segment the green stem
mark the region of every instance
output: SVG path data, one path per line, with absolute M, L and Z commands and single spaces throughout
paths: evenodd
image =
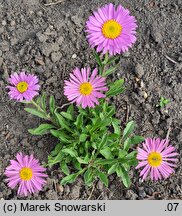
M 45 116 L 48 116 L 47 113 L 43 112 L 45 111 L 34 101 L 32 100 L 30 101 L 37 109 L 45 114 L 47 115 Z
M 57 127 L 55 128 L 59 128 L 55 121 L 50 117 L 50 115 L 45 112 L 34 100 L 31 100 L 30 103 L 36 107 L 38 111 L 39 111 L 43 112 L 46 116 L 48 121 L 49 121 L 55 126 Z

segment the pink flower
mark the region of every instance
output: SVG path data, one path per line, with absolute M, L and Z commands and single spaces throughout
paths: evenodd
M 70 101 L 73 103 L 76 102 L 78 106 L 79 105 L 81 104 L 83 108 L 89 107 L 93 107 L 96 105 L 94 104 L 99 104 L 98 99 L 99 98 L 104 98 L 105 96 L 104 94 L 99 91 L 106 91 L 109 89 L 108 88 L 104 86 L 106 85 L 105 78 L 97 75 L 97 69 L 94 69 L 89 79 L 90 72 L 90 68 L 81 68 L 83 69 L 76 68 L 73 72 L 73 74 L 70 74 L 70 81 L 65 81 L 64 94 L 68 99 Z
M 91 47 L 97 47 L 97 52 L 98 52 L 102 51 L 105 55 L 106 51 L 110 53 L 110 55 L 114 55 L 119 54 L 128 50 L 128 48 L 132 46 L 133 43 L 135 43 L 136 39 L 135 35 L 137 26 L 135 17 L 130 15 L 130 11 L 124 8 L 120 5 L 116 8 L 114 6 L 111 2 L 110 4 L 106 5 L 101 8 L 98 9 L 98 11 L 93 13 L 94 15 L 89 17 L 89 18 L 86 24 L 86 32 L 88 33 L 87 37 Z
M 13 189 L 14 188 L 18 185 L 19 185 L 18 192 L 19 195 L 23 195 L 26 196 L 30 193 L 34 193 L 41 190 L 43 185 L 47 182 L 43 179 L 48 176 L 47 175 L 43 173 L 46 169 L 41 166 L 38 160 L 33 157 L 33 155 L 29 156 L 21 154 L 23 153 L 18 153 L 16 157 L 17 160 L 10 160 L 11 165 L 6 168 L 5 174 L 7 177 L 6 181 L 8 182 L 8 186 Z
M 27 75 L 26 76 L 25 71 L 23 71 L 19 74 L 15 73 L 11 75 L 9 79 L 10 85 L 6 87 L 10 90 L 8 93 L 11 99 L 14 99 L 18 101 L 22 101 L 24 99 L 27 101 L 31 101 L 34 96 L 38 95 L 38 91 L 40 87 L 40 85 L 38 85 L 39 80 L 38 80 L 37 76 L 29 74 Z
M 136 168 L 137 169 L 144 167 L 142 171 L 140 172 L 140 176 L 142 176 L 142 180 L 145 180 L 148 174 L 150 174 L 151 179 L 154 180 L 160 180 L 163 178 L 168 178 L 174 171 L 173 167 L 177 167 L 175 163 L 179 160 L 175 157 L 179 154 L 177 153 L 176 152 L 176 148 L 171 145 L 168 145 L 169 141 L 165 139 L 161 140 L 158 137 L 157 139 L 147 138 L 143 144 L 143 149 L 138 147 L 138 151 L 137 158 L 140 162 Z

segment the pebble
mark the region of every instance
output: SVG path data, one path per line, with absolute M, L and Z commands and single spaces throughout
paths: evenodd
M 3 62 L 3 58 L 1 56 L 0 58 L 0 68 L 2 66 Z
M 139 197 L 138 196 L 135 192 L 134 194 L 134 191 L 130 190 L 127 190 L 126 195 L 126 199 L 135 200 Z
M 104 186 L 102 182 L 100 181 L 98 181 L 97 185 L 97 189 L 102 190 L 104 189 Z
M 65 193 L 67 196 L 70 192 L 70 187 L 67 185 L 65 185 L 64 188 Z
M 80 187 L 76 185 L 71 188 L 70 196 L 74 199 L 78 198 L 80 195 Z
M 60 60 L 62 56 L 62 54 L 58 52 L 52 52 L 51 55 L 51 59 L 53 63 L 54 61 L 54 63 Z
M 141 198 L 142 198 L 146 197 L 146 193 L 144 189 L 144 187 L 140 187 L 138 190 L 138 193 Z
M 41 42 L 45 42 L 47 40 L 47 36 L 43 34 L 40 32 L 39 31 L 36 35 L 39 41 Z
M 3 20 L 2 23 L 3 27 L 4 26 L 7 24 L 5 20 Z
M 145 74 L 144 73 L 143 66 L 141 64 L 137 63 L 135 67 L 135 71 L 138 76 L 141 77 Z
M 127 51 L 123 53 L 124 58 L 125 57 L 129 57 L 130 56 L 130 52 L 128 51 Z
M 74 54 L 72 55 L 72 59 L 74 59 L 78 56 L 75 54 Z
M 1 35 L 4 31 L 4 29 L 2 28 L 0 28 L 0 33 Z
M 56 188 L 58 192 L 63 193 L 64 189 L 62 185 L 58 184 L 56 184 Z
M 146 93 L 144 90 L 143 95 L 144 99 L 147 99 L 148 97 L 147 91 Z
M 59 44 L 57 43 L 43 43 L 42 46 L 42 53 L 46 56 L 48 57 L 49 56 L 51 52 L 55 52 L 59 50 Z
M 62 36 L 59 36 L 56 41 L 57 41 L 58 44 L 61 45 L 64 39 Z
M 11 26 L 15 26 L 16 24 L 16 23 L 13 19 L 10 23 Z

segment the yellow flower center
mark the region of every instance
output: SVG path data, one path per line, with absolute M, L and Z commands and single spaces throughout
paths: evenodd
M 86 82 L 85 82 L 81 84 L 79 88 L 79 90 L 81 94 L 87 96 L 85 95 L 90 95 L 93 89 L 92 85 L 90 84 L 92 83 Z
M 162 157 L 160 153 L 156 152 L 151 152 L 148 156 L 148 161 L 149 165 L 153 167 L 157 167 L 161 165 L 162 161 Z
M 25 167 L 21 169 L 19 174 L 21 179 L 26 181 L 30 180 L 33 176 L 33 172 L 31 168 Z
M 121 33 L 122 32 L 122 28 L 121 23 L 120 25 L 117 21 L 113 20 L 109 20 L 105 22 L 102 27 L 102 33 L 106 38 L 113 39 L 117 38 Z
M 21 93 L 25 92 L 28 88 L 28 83 L 26 82 L 19 82 L 16 87 L 17 87 L 17 90 Z

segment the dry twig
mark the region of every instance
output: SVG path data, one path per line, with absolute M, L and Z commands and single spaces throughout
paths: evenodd
M 45 6 L 58 5 L 56 4 L 62 3 L 65 1 L 63 0 L 59 0 L 59 1 L 45 4 L 43 5 Z
M 170 139 L 169 138 L 170 133 L 172 128 L 171 129 L 171 125 L 170 123 L 166 136 L 166 140 Z
M 90 194 L 87 200 L 90 200 L 92 196 L 93 192 L 95 188 L 95 184 L 94 183 Z
M 177 62 L 172 59 L 168 56 L 166 55 L 165 57 L 170 61 L 175 64 L 177 64 Z

